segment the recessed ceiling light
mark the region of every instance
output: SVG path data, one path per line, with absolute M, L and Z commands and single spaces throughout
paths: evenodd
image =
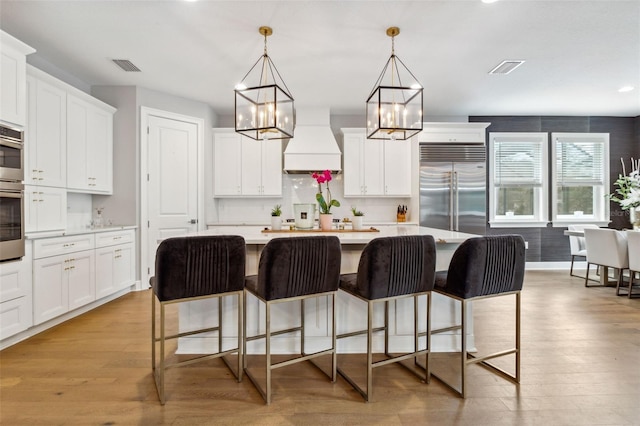
M 525 62 L 524 60 L 504 60 L 490 71 L 489 70 L 489 74 L 508 74 L 514 70 Z
M 480 0 L 483 2 L 481 3 L 489 4 L 497 2 L 499 0 Z
M 633 86 L 624 86 L 620 88 L 619 87 L 618 92 L 622 93 L 627 92 L 629 92 L 635 89 L 634 88 Z

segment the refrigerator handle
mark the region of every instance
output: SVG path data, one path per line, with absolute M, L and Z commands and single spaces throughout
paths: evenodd
M 459 195 L 458 178 L 458 174 L 455 170 L 453 173 L 453 185 L 454 189 L 453 196 L 455 196 L 455 200 L 454 204 L 455 208 L 454 213 L 455 223 L 455 227 L 452 229 L 455 231 L 459 231 Z
M 449 197 L 449 207 L 448 211 L 449 217 L 449 230 L 454 230 L 454 185 L 453 172 L 447 172 L 449 179 L 449 190 L 450 188 Z

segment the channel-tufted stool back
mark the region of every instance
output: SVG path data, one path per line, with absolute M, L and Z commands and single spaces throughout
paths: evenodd
M 349 274 L 342 277 L 341 287 L 370 300 L 425 292 L 433 290 L 435 271 L 436 250 L 434 238 L 430 235 L 414 236 L 401 236 L 376 238 L 370 241 L 365 247 L 360 258 L 357 274 Z
M 267 301 L 334 291 L 338 290 L 341 260 L 341 247 L 339 239 L 334 236 L 313 236 L 294 238 L 274 238 L 266 244 L 261 254 L 257 277 L 247 277 L 246 285 L 258 295 Z
M 525 266 L 525 248 L 524 239 L 519 235 L 497 235 L 471 238 L 463 242 L 454 253 L 447 272 L 437 272 L 435 287 L 441 291 L 465 299 L 479 296 L 483 296 L 522 290 Z
M 161 302 L 186 298 L 196 297 L 242 290 L 244 288 L 246 255 L 245 240 L 240 236 L 197 236 L 189 237 L 170 238 L 162 241 L 156 252 L 155 275 L 151 280 L 151 285 L 155 294 Z

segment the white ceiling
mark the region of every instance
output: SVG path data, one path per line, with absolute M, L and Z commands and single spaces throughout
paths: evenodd
M 583 115 L 640 116 L 640 1 L 544 1 L 504 0 L 488 5 L 479 0 L 415 1 L 390 0 L 256 1 L 186 1 L 0 0 L 0 27 L 38 50 L 28 61 L 63 70 L 87 85 L 135 85 L 208 103 L 219 114 L 232 114 L 234 98 L 233 89 L 263 52 L 263 39 L 257 27 L 269 24 L 275 32 L 268 40 L 268 52 L 295 98 L 296 106 L 329 106 L 333 114 L 364 114 L 365 101 L 390 54 L 391 40 L 384 32 L 389 25 L 401 27 L 395 42 L 396 53 L 424 86 L 424 114 L 428 116 L 509 115 Z M 526 63 L 509 75 L 488 75 L 488 71 L 505 59 L 523 59 Z M 141 69 L 142 73 L 126 73 L 114 65 L 111 59 L 129 59 Z M 632 92 L 619 93 L 618 88 L 628 85 L 636 87 Z

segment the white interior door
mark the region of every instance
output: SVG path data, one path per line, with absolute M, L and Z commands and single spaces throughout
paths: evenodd
M 197 230 L 198 208 L 198 124 L 191 122 L 150 115 L 148 119 L 148 159 L 147 204 L 148 208 L 147 257 L 148 277 L 154 276 L 155 255 L 159 240 Z

